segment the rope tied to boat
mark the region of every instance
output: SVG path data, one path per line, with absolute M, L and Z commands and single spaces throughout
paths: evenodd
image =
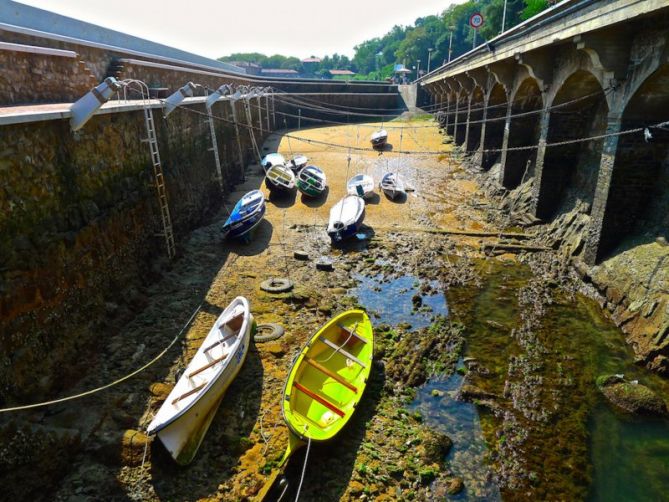
M 307 447 L 300 480 L 295 498 L 295 502 L 298 502 L 306 471 L 310 449 L 311 443 L 311 437 L 309 437 L 307 443 Z
M 74 400 L 89 396 L 117 385 L 135 376 L 150 367 L 163 357 L 174 345 L 179 339 L 193 320 L 202 307 L 203 303 L 200 303 L 183 327 L 167 346 L 160 353 L 147 363 L 138 369 L 122 377 L 117 379 L 112 382 L 74 395 L 56 399 L 43 402 L 0 409 L 0 413 L 33 409 L 50 405 Z

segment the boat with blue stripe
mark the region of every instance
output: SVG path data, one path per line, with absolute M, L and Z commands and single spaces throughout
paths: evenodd
M 225 238 L 235 238 L 243 236 L 255 228 L 260 222 L 265 214 L 266 206 L 264 195 L 260 190 L 254 190 L 247 193 L 237 202 L 230 215 L 223 226 L 223 230 Z

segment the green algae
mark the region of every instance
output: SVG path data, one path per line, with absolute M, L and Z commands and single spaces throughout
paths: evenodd
M 491 262 L 480 267 L 483 278 L 481 288 L 461 287 L 447 291 L 448 303 L 453 315 L 467 326 L 464 357 L 473 358 L 484 372 L 467 371 L 466 382 L 498 397 L 490 402 L 477 401 L 483 433 L 491 453 L 490 459 L 497 476 L 503 498 L 518 500 L 558 499 L 565 500 L 659 500 L 669 491 L 669 427 L 666 421 L 625 416 L 604 405 L 594 381 L 601 373 L 624 373 L 639 379 L 666 396 L 666 383 L 636 366 L 619 330 L 603 316 L 597 304 L 579 295 L 571 296 L 533 278 L 530 267 Z M 540 314 L 531 320 L 526 311 L 537 310 L 535 301 L 523 296 L 542 296 Z

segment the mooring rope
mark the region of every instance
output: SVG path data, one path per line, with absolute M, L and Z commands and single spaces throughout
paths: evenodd
M 306 452 L 305 454 L 305 458 L 302 471 L 301 476 L 296 495 L 295 502 L 298 502 L 306 471 L 310 449 L 311 443 L 311 438 L 309 437 L 308 439 Z
M 0 413 L 10 412 L 37 408 L 78 399 L 97 393 L 117 385 L 135 376 L 154 364 L 159 360 L 171 349 L 187 328 L 200 310 L 204 303 L 200 303 L 188 320 L 176 336 L 172 340 L 165 349 L 164 349 L 155 357 L 150 361 L 138 369 L 108 384 L 80 393 L 70 396 L 43 402 L 0 409 Z

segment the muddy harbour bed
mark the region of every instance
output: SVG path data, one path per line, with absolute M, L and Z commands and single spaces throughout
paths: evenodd
M 199 307 L 179 342 L 161 360 L 136 377 L 88 398 L 2 418 L 0 459 L 5 498 L 23 500 L 253 500 L 284 453 L 289 435 L 280 409 L 283 386 L 294 357 L 316 330 L 337 313 L 357 306 L 368 311 L 375 331 L 374 364 L 364 395 L 348 426 L 332 442 L 311 447 L 299 500 L 635 500 L 665 500 L 669 491 L 669 424 L 665 410 L 654 414 L 625 407 L 626 384 L 636 381 L 664 403 L 669 396 L 667 380 L 637 364 L 621 330 L 609 318 L 594 290 L 583 283 L 554 250 L 522 253 L 484 253 L 485 247 L 506 242 L 500 232 L 529 233 L 539 230 L 514 228 L 500 216 L 494 196 L 482 189 L 481 175 L 471 172 L 433 126 L 431 122 L 405 119 L 392 122 L 394 127 L 404 126 L 402 144 L 406 150 L 444 150 L 441 156 L 354 152 L 348 165 L 348 152 L 273 135 L 263 147 L 265 152 L 302 153 L 327 173 L 329 191 L 323 199 L 268 195 L 258 166 L 251 166 L 246 181 L 227 197 L 228 209 L 248 190 L 262 188 L 268 199 L 267 212 L 250 243 L 223 243 L 219 228 L 228 215 L 224 208 L 206 226 L 194 230 L 175 263 L 160 262 L 161 278 L 108 309 L 113 336 L 104 337 L 88 364 L 90 370 L 67 395 L 105 384 L 144 364 L 165 348 Z M 280 339 L 252 345 L 239 375 L 229 389 L 192 464 L 178 467 L 158 441 L 151 441 L 143 432 L 222 309 L 238 294 L 247 297 L 257 323 L 280 323 L 286 330 Z M 339 248 L 333 248 L 325 231 L 330 207 L 344 195 L 346 179 L 361 172 L 377 179 L 376 195 L 368 201 L 361 235 Z M 301 135 L 326 142 L 354 144 L 373 130 L 363 124 L 302 130 Z M 389 170 L 399 171 L 415 188 L 404 200 L 391 201 L 378 190 L 378 179 Z M 284 500 L 294 500 L 304 462 L 304 451 L 292 458 L 286 472 L 288 487 Z M 260 282 L 273 277 L 287 277 L 296 284 L 290 292 L 276 294 L 260 291 Z M 333 271 L 317 270 L 314 263 L 323 256 L 333 261 Z M 389 129 L 389 143 L 398 145 L 400 129 Z M 307 252 L 308 260 L 293 258 L 297 250 Z

